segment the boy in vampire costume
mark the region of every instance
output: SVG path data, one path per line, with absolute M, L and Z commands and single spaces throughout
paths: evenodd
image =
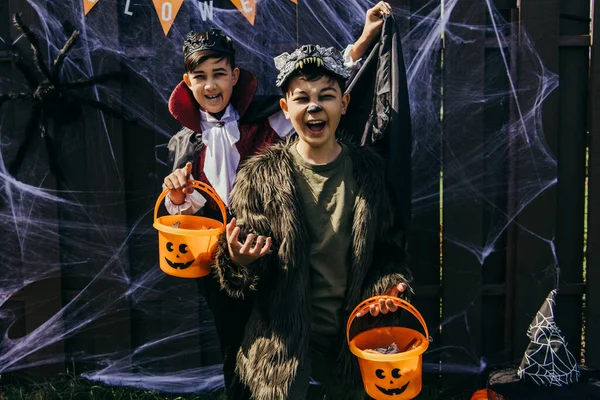
M 170 113 L 185 127 L 169 141 L 169 148 L 174 172 L 165 178 L 165 186 L 172 190 L 166 200 L 166 206 L 170 213 L 191 214 L 201 208 L 205 216 L 218 218 L 214 202 L 207 200 L 196 192 L 184 193 L 186 179 L 194 177 L 213 186 L 225 203 L 229 205 L 230 191 L 238 168 L 247 158 L 293 133 L 290 123 L 282 115 L 277 101 L 272 98 L 260 101 L 253 97 L 257 87 L 257 80 L 251 73 L 236 68 L 232 40 L 217 30 L 212 30 L 198 34 L 191 33 L 184 43 L 185 73 L 184 79 L 173 92 L 169 104 Z M 225 296 L 212 276 L 199 279 L 199 287 L 213 313 L 224 361 L 224 375 L 229 398 L 246 398 L 233 373 L 236 352 L 250 308 L 251 298 L 247 297 L 244 302 Z M 383 19 L 391 10 L 387 3 L 381 2 L 368 11 L 363 33 L 359 39 L 345 50 L 346 65 L 356 69 L 357 62 L 380 35 Z M 235 315 L 224 319 L 216 309 L 235 310 Z
M 356 400 L 364 398 L 360 374 L 345 339 L 345 323 L 355 306 L 365 299 L 378 295 L 398 296 L 409 292 L 410 273 L 407 268 L 403 237 L 395 224 L 397 211 L 390 201 L 385 176 L 385 161 L 371 148 L 355 145 L 339 136 L 338 128 L 341 116 L 347 113 L 351 95 L 343 92 L 349 73 L 339 53 L 333 48 L 305 45 L 290 54 L 285 53 L 274 60 L 278 71 L 277 86 L 282 88 L 281 107 L 298 136 L 272 146 L 259 155 L 249 158 L 238 172 L 230 200 L 230 207 L 234 215 L 219 243 L 215 267 L 221 286 L 230 296 L 242 299 L 252 295 L 252 308 L 236 360 L 236 370 L 241 381 L 249 387 L 253 400 L 300 400 L 318 398 Z M 392 316 L 397 309 L 392 300 L 381 301 L 370 309 L 371 317 Z M 311 389 L 311 379 L 319 382 L 324 392 Z

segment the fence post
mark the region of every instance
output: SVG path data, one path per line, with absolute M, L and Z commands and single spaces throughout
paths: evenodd
M 581 351 L 582 319 L 583 296 L 585 288 L 583 282 L 583 255 L 586 152 L 588 121 L 588 109 L 590 37 L 590 0 L 569 0 L 567 9 L 560 14 L 559 61 L 559 120 L 557 142 L 558 153 L 556 225 L 556 253 L 560 269 L 560 279 L 556 313 L 556 320 L 566 339 L 570 350 L 579 361 Z
M 588 189 L 588 231 L 587 254 L 587 290 L 586 294 L 585 355 L 586 364 L 593 368 L 600 368 L 600 345 L 596 340 L 600 335 L 600 57 L 598 53 L 600 49 L 600 8 L 597 2 L 594 2 L 593 19 L 593 40 L 590 79 L 589 102 L 589 157 L 588 172 L 589 176 Z
M 458 1 L 453 9 L 446 5 L 445 10 L 450 13 L 451 34 L 446 34 L 444 44 L 443 88 L 444 92 L 443 151 L 443 269 L 442 301 L 443 319 L 448 323 L 442 327 L 443 345 L 456 349 L 465 349 L 464 354 L 458 351 L 442 355 L 442 372 L 446 371 L 444 360 L 462 364 L 473 364 L 481 353 L 481 295 L 482 277 L 481 246 L 484 242 L 483 221 L 484 206 L 482 197 L 484 169 L 484 158 L 478 155 L 474 158 L 469 156 L 475 149 L 484 150 L 484 113 L 481 105 L 475 102 L 464 105 L 464 87 L 477 98 L 483 98 L 485 88 L 485 29 L 472 29 L 468 26 L 484 26 L 486 21 L 486 7 L 484 2 L 472 2 Z M 471 252 L 465 244 L 473 245 Z M 457 36 L 461 40 L 453 41 Z
M 25 323 L 25 335 L 21 340 L 28 341 L 26 336 L 38 329 L 45 329 L 41 326 L 48 321 L 60 311 L 62 306 L 60 269 L 42 279 L 31 274 L 40 271 L 40 265 L 56 266 L 60 265 L 60 251 L 59 228 L 55 222 L 58 216 L 59 208 L 56 204 L 50 204 L 38 209 L 31 217 L 47 223 L 38 225 L 31 221 L 24 222 L 31 227 L 23 238 L 19 238 L 18 225 L 7 235 L 1 235 L 8 242 L 8 246 L 3 248 L 15 261 L 22 254 L 20 262 L 13 271 L 20 269 L 23 273 L 23 283 L 27 285 L 15 296 L 15 300 L 24 305 L 18 308 L 23 311 Z M 64 371 L 64 341 L 59 341 L 35 350 L 27 357 L 26 362 L 34 365 L 41 361 L 41 365 L 27 369 L 27 374 L 35 378 L 56 374 Z M 11 0 L 7 6 L 9 19 L 15 14 L 20 13 L 25 24 L 31 27 L 38 23 L 37 15 L 26 2 Z M 13 115 L 16 126 L 25 126 L 30 116 L 30 109 L 24 107 Z M 30 172 L 34 179 L 47 174 L 47 167 L 40 163 Z M 51 190 L 56 189 L 56 183 L 52 176 L 44 181 L 44 189 Z M 22 167 L 18 179 L 26 183 L 37 184 L 39 182 L 29 182 L 25 172 L 28 168 Z M 26 54 L 32 51 L 24 39 L 19 45 L 19 50 Z M 18 37 L 23 33 L 11 24 L 11 35 L 13 39 Z M 41 45 L 42 59 L 46 59 L 47 48 Z M 19 135 L 13 139 L 20 144 L 25 135 Z M 37 143 L 30 148 L 31 153 L 40 150 Z M 8 204 L 8 207 L 19 207 L 19 199 L 15 198 L 15 204 Z M 11 76 L 19 76 L 17 69 L 13 67 Z M 36 133 L 34 141 L 40 140 L 40 135 Z M 27 279 L 39 279 L 27 284 Z M 43 243 L 39 242 L 39 237 L 44 237 Z M 55 324 L 63 323 L 60 318 Z M 50 360 L 48 364 L 44 364 L 44 360 Z M 5 105 L 3 116 L 7 113 Z M 37 346 L 31 342 L 32 347 Z
M 515 319 L 513 337 L 513 357 L 516 361 L 521 358 L 528 342 L 526 330 L 536 312 L 549 292 L 555 285 L 556 278 L 555 267 L 555 259 L 550 241 L 554 239 L 555 231 L 556 199 L 556 187 L 552 186 L 546 189 L 526 205 L 516 219 L 519 227 L 516 233 L 517 243 L 515 269 Z M 556 0 L 522 0 L 520 8 L 520 33 L 521 47 L 525 45 L 525 31 L 529 36 L 544 66 L 551 72 L 558 72 L 558 58 L 559 18 L 560 2 Z M 558 128 L 558 95 L 556 92 L 549 95 L 543 103 L 542 122 L 546 144 L 550 153 L 556 156 Z M 536 68 L 537 58 L 521 52 L 522 57 L 519 62 L 519 89 L 539 85 L 538 76 L 532 73 Z M 532 155 L 519 149 L 516 170 L 520 180 L 527 176 L 531 176 L 531 163 L 524 162 Z M 532 99 L 522 95 L 520 99 L 521 103 L 531 103 Z M 520 198 L 517 203 L 521 206 L 526 199 Z M 529 91 L 531 96 L 538 95 Z M 525 145 L 522 141 L 519 146 Z
M 423 62 L 431 68 L 432 76 L 414 76 L 414 80 L 424 80 L 425 82 L 409 82 L 409 99 L 411 103 L 412 137 L 414 151 L 412 157 L 412 219 L 408 245 L 408 251 L 410 258 L 409 266 L 413 274 L 415 295 L 411 301 L 424 317 L 430 333 L 434 340 L 430 348 L 439 347 L 440 301 L 440 188 L 441 150 L 440 146 L 441 124 L 440 118 L 427 118 L 433 114 L 438 113 L 441 106 L 441 50 L 442 40 L 438 39 L 431 49 L 424 48 L 422 33 L 431 33 L 423 25 L 433 26 L 437 22 L 426 18 L 435 9 L 436 4 L 423 0 L 396 0 L 390 2 L 393 8 L 399 31 L 401 35 L 406 66 L 420 64 L 414 60 L 424 56 Z M 431 375 L 425 375 L 424 380 L 437 385 L 439 368 L 439 354 L 435 352 L 425 355 L 424 362 L 436 371 Z

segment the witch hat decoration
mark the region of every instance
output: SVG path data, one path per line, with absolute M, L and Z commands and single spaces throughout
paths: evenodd
M 557 291 L 556 289 L 550 292 L 528 328 L 527 334 L 530 339 L 530 343 L 527 348 L 517 372 L 521 380 L 532 382 L 539 386 L 551 386 L 558 387 L 565 386 L 578 381 L 580 376 L 576 360 L 572 353 L 568 350 L 566 341 L 554 319 L 555 298 Z

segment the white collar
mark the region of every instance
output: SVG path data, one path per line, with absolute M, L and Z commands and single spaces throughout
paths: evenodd
M 237 122 L 239 119 L 239 115 L 236 109 L 230 104 L 228 104 L 222 117 L 218 119 L 208 112 L 200 109 L 200 118 L 203 131 L 212 127 L 220 122 L 222 123 Z
M 201 110 L 200 114 L 201 118 L 202 136 L 203 143 L 206 147 L 204 166 L 204 172 L 210 184 L 217 192 L 225 204 L 228 206 L 230 193 L 232 189 L 240 159 L 240 155 L 235 144 L 240 140 L 240 134 L 238 123 L 239 116 L 237 110 L 229 103 L 220 121 L 206 111 Z

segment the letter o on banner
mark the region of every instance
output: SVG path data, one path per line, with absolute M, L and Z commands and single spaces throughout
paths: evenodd
M 168 22 L 172 20 L 173 12 L 173 7 L 171 3 L 170 2 L 166 2 L 162 4 L 161 9 L 161 20 L 165 22 Z
M 175 20 L 183 2 L 183 0 L 153 0 L 153 3 L 158 16 L 165 35 L 167 35 L 172 25 Z

